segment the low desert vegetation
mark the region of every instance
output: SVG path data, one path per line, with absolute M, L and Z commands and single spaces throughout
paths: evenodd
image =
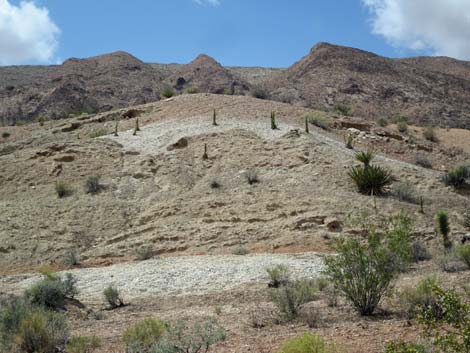
M 447 172 L 442 178 L 443 182 L 448 186 L 452 186 L 457 189 L 462 188 L 466 185 L 467 182 L 470 177 L 470 166 L 466 165 L 463 165 L 456 167 Z
M 364 243 L 354 238 L 341 238 L 336 241 L 336 248 L 338 255 L 330 256 L 325 259 L 325 275 L 354 307 L 362 315 L 373 315 L 381 299 L 391 287 L 395 278 L 406 269 L 410 261 L 411 255 L 410 235 L 412 230 L 411 219 L 402 213 L 391 218 L 379 228 L 369 222 L 363 217 L 360 221 L 361 232 L 367 235 L 367 241 Z
M 249 185 L 251 185 L 259 183 L 260 181 L 257 171 L 254 169 L 250 169 L 245 172 L 245 177 Z
M 125 343 L 127 352 L 144 353 L 151 353 L 153 346 L 157 344 L 165 331 L 165 325 L 162 321 L 155 319 L 149 318 L 128 327 L 123 334 L 123 342 Z
M 324 130 L 329 130 L 330 128 L 330 122 L 328 118 L 323 114 L 325 113 L 317 112 L 312 112 L 306 115 L 306 117 L 309 123 Z
M 354 166 L 349 169 L 348 173 L 349 177 L 353 180 L 357 187 L 359 192 L 366 195 L 376 195 L 378 196 L 384 194 L 386 187 L 392 184 L 393 180 L 393 176 L 389 170 L 381 166 L 371 165 L 374 155 L 371 151 L 366 152 L 359 152 L 355 155 L 357 160 L 363 163 L 363 166 Z
M 435 293 L 434 288 L 440 284 L 440 282 L 436 276 L 431 276 L 422 280 L 416 285 L 406 287 L 400 291 L 399 296 L 401 306 L 407 318 L 412 319 L 416 318 L 423 308 L 432 308 L 436 311 L 438 310 L 437 305 L 437 296 Z
M 303 306 L 315 299 L 316 290 L 312 282 L 308 280 L 295 280 L 288 282 L 284 285 L 271 290 L 271 298 L 278 310 L 282 321 L 292 321 L 298 317 Z
M 56 181 L 55 186 L 55 191 L 57 195 L 58 198 L 63 198 L 72 194 L 72 190 L 69 185 L 69 184 L 62 180 L 58 180 L 60 181 Z
M 103 296 L 105 301 L 108 305 L 108 308 L 112 310 L 126 305 L 118 289 L 111 285 L 107 287 L 106 287 L 103 292 Z
M 422 242 L 416 240 L 412 242 L 411 247 L 411 260 L 413 263 L 417 263 L 423 261 L 431 260 L 432 259 L 432 255 L 431 254 Z
M 408 133 L 408 119 L 404 117 L 400 117 L 396 119 L 396 123 L 397 129 L 398 131 L 405 134 Z
M 266 268 L 266 271 L 269 276 L 270 280 L 268 286 L 272 288 L 278 288 L 282 286 L 284 286 L 288 284 L 290 280 L 290 270 L 288 266 L 281 264 Z
M 91 138 L 98 138 L 109 134 L 108 130 L 104 128 L 98 128 L 89 133 L 88 137 Z
M 169 98 L 173 97 L 175 94 L 174 90 L 171 88 L 168 87 L 163 90 L 162 95 L 163 97 L 168 99 Z
M 6 139 L 10 137 L 11 135 L 11 133 L 7 131 L 3 131 L 1 135 L 3 139 Z
M 389 123 L 387 119 L 382 117 L 377 120 L 377 124 L 382 127 L 387 127 Z
M 352 114 L 352 108 L 344 104 L 341 104 L 339 103 L 334 105 L 332 111 L 335 113 L 346 116 L 351 116 Z
M 278 129 L 278 126 L 277 125 L 275 112 L 271 112 L 270 119 L 271 125 L 271 129 L 274 130 Z
M 246 246 L 240 244 L 239 246 L 235 247 L 232 251 L 232 255 L 240 256 L 244 256 L 249 254 L 250 252 Z
M 448 249 L 452 248 L 452 243 L 449 237 L 450 231 L 450 226 L 448 212 L 444 210 L 440 210 L 436 215 L 436 222 L 437 228 L 442 237 L 442 241 L 444 248 L 448 250 Z
M 69 339 L 67 343 L 66 348 L 67 353 L 92 353 L 101 347 L 102 343 L 100 338 L 96 336 L 74 336 Z
M 354 148 L 354 138 L 352 134 L 348 134 L 345 138 L 345 148 L 353 150 Z
M 255 85 L 251 90 L 251 95 L 255 98 L 261 99 L 265 100 L 269 98 L 268 90 L 263 86 L 261 85 Z
M 405 202 L 413 204 L 419 204 L 420 202 L 420 198 L 416 190 L 412 184 L 408 182 L 399 182 L 401 183 L 397 183 L 393 184 L 392 188 L 392 192 L 395 197 L 399 200 L 403 202 Z
M 200 92 L 200 91 L 199 87 L 195 86 L 192 86 L 187 88 L 184 91 L 185 94 L 196 94 Z
M 87 178 L 85 182 L 85 192 L 91 194 L 95 194 L 99 193 L 102 189 L 103 187 L 100 182 L 100 176 L 93 175 L 88 177 Z
M 221 183 L 216 179 L 212 179 L 214 180 L 211 180 L 210 184 L 209 184 L 211 188 L 212 189 L 218 189 L 222 187 Z
M 417 154 L 415 158 L 415 164 L 424 168 L 431 169 L 432 169 L 433 165 L 431 161 L 426 155 L 422 154 Z
M 277 353 L 334 353 L 338 352 L 336 348 L 335 344 L 326 342 L 324 339 L 317 335 L 309 333 L 305 333 L 304 335 L 291 339 L 284 343 L 280 349 Z
M 467 267 L 468 270 L 470 270 L 470 244 L 465 244 L 456 248 L 456 251 L 457 255 L 460 259 Z
M 154 250 L 153 246 L 149 245 L 150 246 L 144 246 L 137 248 L 136 252 L 136 256 L 137 260 L 142 261 L 148 260 L 152 258 L 154 255 Z
M 76 267 L 76 266 L 80 265 L 80 257 L 79 252 L 77 248 L 73 248 L 66 251 L 63 262 L 66 265 L 70 268 Z
M 434 127 L 430 126 L 427 127 L 423 129 L 423 137 L 427 140 L 433 142 L 438 142 L 438 139 Z

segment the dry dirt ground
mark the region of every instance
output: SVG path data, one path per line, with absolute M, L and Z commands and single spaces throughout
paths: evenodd
M 443 171 L 468 159 L 469 133 L 464 130 L 438 131 L 439 144 L 422 141 L 420 130 L 412 128 L 408 136 L 397 136 L 393 126 L 377 135 L 373 126 L 358 119 L 316 112 L 334 126 L 329 132 L 310 124 L 310 133 L 304 133 L 304 117 L 308 110 L 286 104 L 245 97 L 198 94 L 178 96 L 172 99 L 136 107 L 134 113 L 124 110 L 91 116 L 2 129 L 11 135 L 0 140 L 0 254 L 1 292 L 17 292 L 33 281 L 30 274 L 39 264 L 48 264 L 56 270 L 65 269 L 64 260 L 68 251 L 75 250 L 80 254 L 83 269 L 75 270 L 81 281 L 82 301 L 96 311 L 103 308 L 99 297 L 104 281 L 94 287 L 94 281 L 113 276 L 129 298 L 131 305 L 116 311 L 105 311 L 103 321 L 83 312 L 72 313 L 74 333 L 97 333 L 105 339 L 104 352 L 123 351 L 119 336 L 128 324 L 146 316 L 157 316 L 165 319 L 187 316 L 194 318 L 214 315 L 214 305 L 221 305 L 220 322 L 230 331 L 229 340 L 216 348 L 214 352 L 272 352 L 288 337 L 311 329 L 333 340 L 346 352 L 380 352 L 387 341 L 397 337 L 416 335 L 417 329 L 396 312 L 394 304 L 384 304 L 385 313 L 370 319 L 359 318 L 345 302 L 336 308 L 327 307 L 325 297 L 315 302 L 324 318 L 319 328 L 310 329 L 300 322 L 286 325 L 269 324 L 260 330 L 250 327 L 250 313 L 257 308 L 273 309 L 267 293 L 264 268 L 271 263 L 289 262 L 300 276 L 315 277 L 322 264 L 313 253 L 331 253 L 331 241 L 340 235 L 351 236 L 358 232 L 349 218 L 364 211 L 389 215 L 405 210 L 413 216 L 416 231 L 414 236 L 436 250 L 439 244 L 434 227 L 434 213 L 442 207 L 450 211 L 453 239 L 457 242 L 466 231 L 461 222 L 470 201 L 468 191 L 456 192 L 439 181 Z M 358 194 L 347 176 L 348 167 L 355 164 L 354 151 L 345 148 L 343 139 L 351 126 L 365 128 L 355 140 L 356 151 L 371 148 L 377 152 L 376 163 L 388 167 L 399 182 L 408 182 L 424 200 L 424 215 L 418 205 L 402 202 L 391 192 L 377 199 Z M 434 262 L 428 262 L 403 275 L 399 283 L 415 283 L 422 275 L 440 271 Z M 85 193 L 84 180 L 93 175 L 101 176 L 102 190 L 96 195 Z M 150 247 L 155 259 L 148 262 L 132 262 L 143 247 Z M 442 276 L 448 284 L 468 282 L 469 272 L 462 272 L 451 276 Z M 64 181 L 71 191 L 68 196 L 59 199 L 54 191 L 56 181 Z M 434 169 L 425 169 L 414 164 L 417 154 L 422 154 L 432 161 Z M 248 258 L 229 255 L 241 245 L 250 251 Z M 183 287 L 177 291 L 165 290 L 176 276 Z M 279 128 L 271 131 L 269 117 L 272 111 L 276 112 Z M 133 135 L 135 119 L 122 117 L 139 113 L 140 131 Z M 251 185 L 247 182 L 246 173 L 256 173 L 260 182 Z M 200 270 L 192 283 L 184 280 L 193 267 Z M 134 286 L 132 280 L 140 272 L 143 280 Z M 195 289 L 208 286 L 215 284 L 213 290 L 202 292 Z M 212 111 L 217 111 L 217 126 L 212 126 Z M 117 138 L 112 132 L 119 121 Z M 222 267 L 216 261 L 227 258 Z M 208 158 L 202 158 L 206 145 Z M 185 142 L 175 145 L 183 137 Z

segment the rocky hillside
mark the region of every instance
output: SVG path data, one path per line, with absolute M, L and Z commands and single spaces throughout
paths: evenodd
M 333 45 L 326 43 L 321 43 L 312 48 L 310 53 L 277 77 L 267 80 L 266 86 L 273 99 L 294 103 L 299 103 L 305 106 L 328 110 L 340 105 L 343 111 L 347 111 L 351 114 L 370 118 L 378 118 L 382 117 L 393 119 L 399 116 L 404 116 L 414 123 L 466 128 L 470 128 L 470 100 L 468 99 L 470 91 L 470 63 L 444 58 L 389 59 L 361 50 Z

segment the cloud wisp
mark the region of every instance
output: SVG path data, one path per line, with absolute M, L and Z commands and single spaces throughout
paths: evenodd
M 7 0 L 0 0 L 0 65 L 10 65 L 36 62 L 49 63 L 53 58 L 58 45 L 58 37 L 60 31 L 56 24 L 52 21 L 46 8 L 38 6 L 32 2 L 28 1 L 23 1 L 17 6 L 13 5 Z
M 192 0 L 196 3 L 200 5 L 205 5 L 216 6 L 220 5 L 220 0 Z
M 470 41 L 468 35 L 470 31 L 470 0 L 361 0 L 365 7 L 369 9 L 371 15 L 372 29 L 373 33 L 383 36 L 392 46 L 419 51 L 430 51 L 435 55 L 444 55 L 466 60 L 470 60 Z

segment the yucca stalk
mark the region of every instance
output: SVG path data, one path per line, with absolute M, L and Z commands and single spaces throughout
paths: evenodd
M 276 122 L 275 112 L 271 112 L 271 128 L 272 130 L 276 130 L 278 128 Z
M 212 125 L 214 126 L 218 126 L 217 122 L 216 121 L 217 115 L 216 110 L 213 110 L 213 118 Z
M 438 229 L 443 239 L 443 244 L 446 250 L 452 248 L 452 243 L 449 237 L 450 230 L 450 226 L 449 221 L 448 212 L 441 210 L 436 215 L 436 220 Z

